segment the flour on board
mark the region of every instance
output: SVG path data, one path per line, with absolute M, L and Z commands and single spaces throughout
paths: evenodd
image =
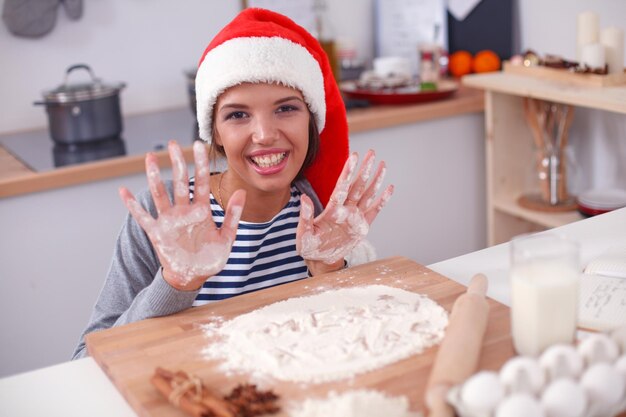
M 320 399 L 308 399 L 299 404 L 293 406 L 289 413 L 290 417 L 326 417 L 330 416 L 353 417 L 416 417 L 421 414 L 408 411 L 409 404 L 407 398 L 403 396 L 397 397 L 388 397 L 379 392 L 370 390 L 355 390 L 338 394 L 332 391 L 326 398 Z
M 281 380 L 315 383 L 349 378 L 361 373 L 376 369 L 421 352 L 441 341 L 448 322 L 447 312 L 434 301 L 423 295 L 384 285 L 365 286 L 332 290 L 310 296 L 289 299 L 272 304 L 222 323 L 204 328 L 211 340 L 204 351 L 207 358 L 222 360 L 221 367 L 224 371 L 247 372 L 259 377 L 268 376 Z

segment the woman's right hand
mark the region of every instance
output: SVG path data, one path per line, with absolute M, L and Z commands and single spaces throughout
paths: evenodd
M 203 142 L 195 141 L 193 147 L 195 166 L 195 180 L 193 202 L 190 201 L 188 172 L 181 148 L 175 141 L 170 141 L 168 148 L 172 166 L 174 202 L 171 202 L 161 177 L 157 156 L 152 153 L 147 154 L 145 159 L 148 184 L 158 214 L 156 219 L 141 206 L 130 191 L 123 187 L 119 189 L 120 196 L 132 216 L 147 234 L 156 251 L 163 269 L 163 277 L 172 287 L 186 291 L 199 289 L 207 278 L 220 272 L 226 264 L 236 235 L 238 224 L 245 202 L 245 191 L 239 190 L 232 195 L 225 210 L 224 222 L 221 228 L 217 227 L 213 221 L 210 204 L 210 172 L 206 146 Z

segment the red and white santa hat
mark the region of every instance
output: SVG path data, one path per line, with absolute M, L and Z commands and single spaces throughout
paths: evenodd
M 262 82 L 277 83 L 297 89 L 302 92 L 304 99 L 314 116 L 320 136 L 320 145 L 317 157 L 305 174 L 323 204 L 326 205 L 349 153 L 346 111 L 327 56 L 316 39 L 305 29 L 283 15 L 265 9 L 249 8 L 243 11 L 217 34 L 205 50 L 200 61 L 195 81 L 198 120 L 200 137 L 207 142 L 211 142 L 213 109 L 219 95 L 230 87 L 246 82 Z

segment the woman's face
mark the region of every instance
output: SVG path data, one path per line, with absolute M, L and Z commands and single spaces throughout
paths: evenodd
M 233 171 L 244 184 L 238 185 L 267 192 L 283 190 L 290 185 L 298 173 L 306 157 L 309 140 L 309 123 L 310 113 L 301 93 L 297 90 L 277 84 L 254 83 L 244 83 L 230 88 L 220 95 L 215 106 L 215 132 L 214 141 L 223 147 L 228 161 L 229 170 Z

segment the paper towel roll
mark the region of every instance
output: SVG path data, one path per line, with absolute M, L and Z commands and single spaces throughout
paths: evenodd
M 577 60 L 582 61 L 582 48 L 587 45 L 597 43 L 599 35 L 599 18 L 597 14 L 591 11 L 586 11 L 578 14 L 577 25 Z
M 604 46 L 606 62 L 608 65 L 608 73 L 611 74 L 623 73 L 624 67 L 624 32 L 620 29 L 616 27 L 609 27 L 601 31 L 600 39 L 600 43 Z

